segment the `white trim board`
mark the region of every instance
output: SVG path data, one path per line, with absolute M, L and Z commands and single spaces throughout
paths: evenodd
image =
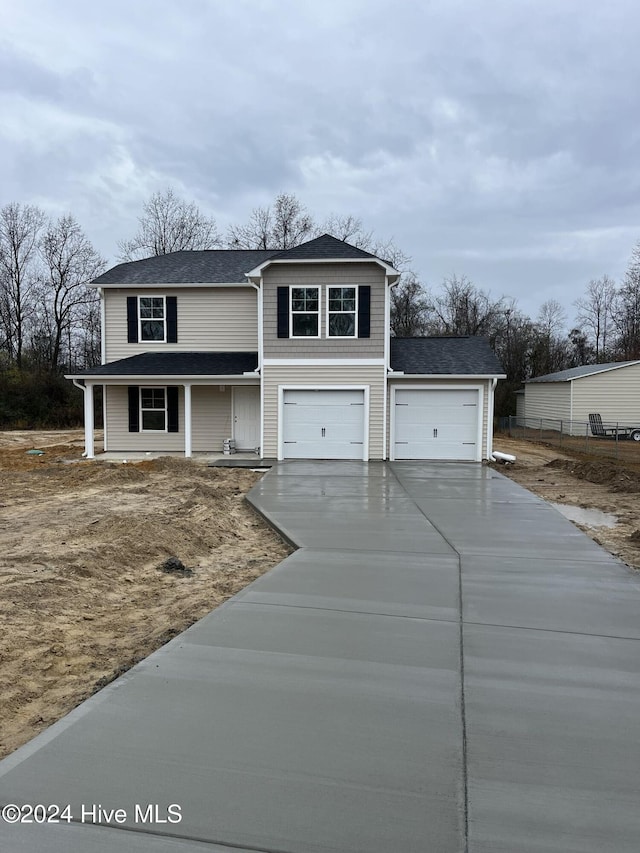
M 302 369 L 308 366 L 384 366 L 384 358 L 301 358 L 297 358 L 265 358 L 263 362 L 264 366 L 296 366 Z

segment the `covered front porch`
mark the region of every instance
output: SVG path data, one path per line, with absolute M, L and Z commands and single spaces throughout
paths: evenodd
M 237 450 L 258 455 L 262 444 L 260 376 L 256 369 L 258 356 L 253 353 L 178 353 L 154 355 L 145 354 L 95 368 L 82 375 L 69 376 L 84 394 L 85 457 L 95 458 L 95 388 L 101 385 L 103 393 L 104 452 L 132 459 L 161 454 L 175 454 L 189 458 L 201 454 L 222 454 L 228 441 L 233 442 Z

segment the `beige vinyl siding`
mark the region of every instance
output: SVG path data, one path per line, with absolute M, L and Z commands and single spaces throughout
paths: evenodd
M 231 386 L 224 386 L 225 391 L 220 391 L 220 386 L 192 386 L 192 448 L 194 452 L 222 452 L 224 439 L 232 437 L 232 422 L 231 418 L 232 406 L 232 391 Z
M 525 406 L 527 422 L 529 426 L 533 421 L 543 419 L 543 425 L 550 429 L 556 428 L 553 424 L 544 424 L 548 420 L 558 422 L 557 428 L 559 428 L 559 421 L 569 421 L 571 417 L 571 382 L 550 382 L 530 383 L 525 386 Z
M 482 444 L 481 459 L 488 459 L 489 417 L 489 402 L 492 391 L 492 380 L 480 380 L 476 382 L 472 380 L 457 380 L 453 378 L 445 378 L 441 381 L 428 379 L 421 383 L 419 378 L 411 381 L 390 381 L 388 386 L 387 421 L 387 458 L 390 458 L 391 442 L 391 434 L 390 429 L 392 413 L 391 408 L 391 387 L 399 388 L 411 386 L 418 387 L 423 383 L 425 388 L 456 387 L 478 387 L 482 389 L 483 400 L 482 423 Z M 493 425 L 491 425 L 491 434 L 493 431 Z
M 599 413 L 604 422 L 619 423 L 626 426 L 636 425 L 640 426 L 640 364 L 607 371 L 594 375 L 573 380 L 573 419 L 588 422 L 588 413 Z
M 107 404 L 107 429 L 109 450 L 119 452 L 184 452 L 184 388 L 179 385 L 179 433 L 168 433 L 128 432 L 128 391 L 126 385 L 106 386 Z M 224 391 L 220 391 L 220 385 L 192 385 L 192 452 L 222 452 L 224 439 L 231 437 L 232 388 L 228 385 L 224 386 Z
M 318 388 L 333 388 L 338 389 L 342 386 L 368 386 L 370 395 L 369 404 L 369 459 L 383 459 L 383 420 L 385 373 L 383 366 L 351 366 L 347 365 L 325 366 L 292 366 L 265 366 L 263 373 L 264 417 L 264 456 L 276 458 L 278 449 L 278 386 L 300 386 Z
M 264 358 L 384 358 L 384 322 L 385 274 L 382 268 L 372 263 L 353 263 L 349 264 L 274 264 L 265 270 L 263 282 L 264 316 Z M 326 286 L 351 286 L 355 285 L 371 285 L 371 333 L 369 338 L 356 338 L 350 339 L 326 338 Z M 296 338 L 282 339 L 277 337 L 277 290 L 278 286 L 316 286 L 321 288 L 321 305 L 320 320 L 321 338 Z
M 253 287 L 205 288 L 165 288 L 148 290 L 105 288 L 106 361 L 109 362 L 150 351 L 256 351 L 258 347 L 257 292 Z M 177 296 L 178 342 L 174 344 L 146 342 L 131 344 L 127 342 L 127 296 Z
M 116 452 L 167 452 L 184 451 L 184 399 L 183 388 L 179 387 L 179 422 L 180 432 L 173 433 L 128 432 L 128 389 L 126 385 L 121 386 L 106 386 L 108 450 Z M 149 387 L 156 387 L 159 383 L 149 383 Z

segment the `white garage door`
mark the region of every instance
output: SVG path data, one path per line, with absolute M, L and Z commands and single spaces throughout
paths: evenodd
M 285 390 L 283 412 L 283 458 L 340 459 L 363 459 L 365 419 L 364 391 L 360 390 Z
M 479 419 L 481 415 L 479 403 L 479 394 L 477 390 L 397 389 L 395 395 L 394 415 L 395 420 L 394 441 L 394 459 L 405 459 L 462 460 L 475 461 L 479 459 L 478 444 Z

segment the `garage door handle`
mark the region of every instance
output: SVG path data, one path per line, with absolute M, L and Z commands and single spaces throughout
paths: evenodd
M 325 437 L 326 435 L 326 428 L 321 428 L 321 433 L 322 437 Z
M 433 437 L 436 438 L 437 438 L 437 428 L 434 428 L 433 431 Z

